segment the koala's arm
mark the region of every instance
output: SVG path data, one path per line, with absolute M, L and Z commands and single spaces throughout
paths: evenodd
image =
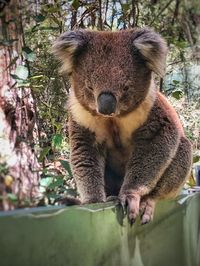
M 120 191 L 120 195 L 122 202 L 127 200 L 129 205 L 133 203 L 129 202 L 129 198 L 135 197 L 135 202 L 137 209 L 140 201 L 141 197 L 148 194 L 156 185 L 161 176 L 164 172 L 170 163 L 176 152 L 179 144 L 180 138 L 180 134 L 179 130 L 176 125 L 173 121 L 163 109 L 159 106 L 154 106 L 152 111 L 146 124 L 141 127 L 133 136 L 134 148 L 132 155 L 127 164 L 124 182 Z
M 95 136 L 92 132 L 85 128 L 79 125 L 71 118 L 69 120 L 69 134 L 70 138 L 71 160 L 72 170 L 77 186 L 77 188 L 81 198 L 81 203 L 101 202 L 106 200 L 104 185 L 104 180 L 105 158 L 103 153 L 103 147 L 97 145 L 95 140 Z

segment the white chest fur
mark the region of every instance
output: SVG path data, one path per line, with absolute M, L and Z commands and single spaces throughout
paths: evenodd
M 149 92 L 143 102 L 139 105 L 137 109 L 122 117 L 115 117 L 111 118 L 98 116 L 93 115 L 89 112 L 79 103 L 77 99 L 73 93 L 71 93 L 69 101 L 70 110 L 73 118 L 77 123 L 95 133 L 97 142 L 99 143 L 106 142 L 111 149 L 115 144 L 113 133 L 113 129 L 118 136 L 121 143 L 123 147 L 129 146 L 132 134 L 137 129 L 145 122 L 148 116 L 149 112 L 153 105 L 155 96 L 155 91 L 152 89 L 150 89 Z

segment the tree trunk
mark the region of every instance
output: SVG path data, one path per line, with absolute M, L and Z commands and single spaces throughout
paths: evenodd
M 0 5 L 0 92 L 0 209 L 7 210 L 24 206 L 34 206 L 36 199 L 39 195 L 38 191 L 39 177 L 39 166 L 33 149 L 37 139 L 37 133 L 35 121 L 35 111 L 33 98 L 30 88 L 18 86 L 13 76 L 18 65 L 23 65 L 22 49 L 24 44 L 23 39 L 21 6 L 23 1 L 17 0 L 7 0 L 5 5 Z

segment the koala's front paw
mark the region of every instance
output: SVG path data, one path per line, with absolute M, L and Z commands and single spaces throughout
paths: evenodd
M 119 198 L 121 204 L 123 208 L 127 208 L 127 211 L 128 219 L 131 225 L 135 222 L 136 219 L 139 214 L 140 196 L 139 194 L 129 191 L 120 195 Z
M 148 223 L 153 220 L 153 216 L 155 208 L 155 202 L 156 204 L 155 200 L 148 198 L 144 199 L 143 199 L 140 204 L 141 223 L 141 224 L 145 224 Z

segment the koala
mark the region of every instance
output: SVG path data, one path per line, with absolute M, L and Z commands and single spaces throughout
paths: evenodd
M 152 220 L 157 200 L 165 198 L 175 197 L 179 192 L 190 172 L 192 153 L 191 145 L 185 135 L 178 116 L 166 97 L 156 90 L 154 79 L 155 74 L 163 77 L 165 70 L 165 62 L 167 51 L 167 45 L 160 35 L 148 28 L 136 29 L 108 32 L 82 30 L 72 31 L 64 33 L 56 40 L 53 46 L 54 55 L 62 62 L 62 71 L 68 74 L 71 84 L 71 91 L 69 97 L 69 130 L 72 170 L 80 197 L 81 203 L 89 203 L 104 202 L 111 196 L 117 196 L 123 207 L 127 207 L 128 219 L 132 225 L 139 214 L 143 225 Z

